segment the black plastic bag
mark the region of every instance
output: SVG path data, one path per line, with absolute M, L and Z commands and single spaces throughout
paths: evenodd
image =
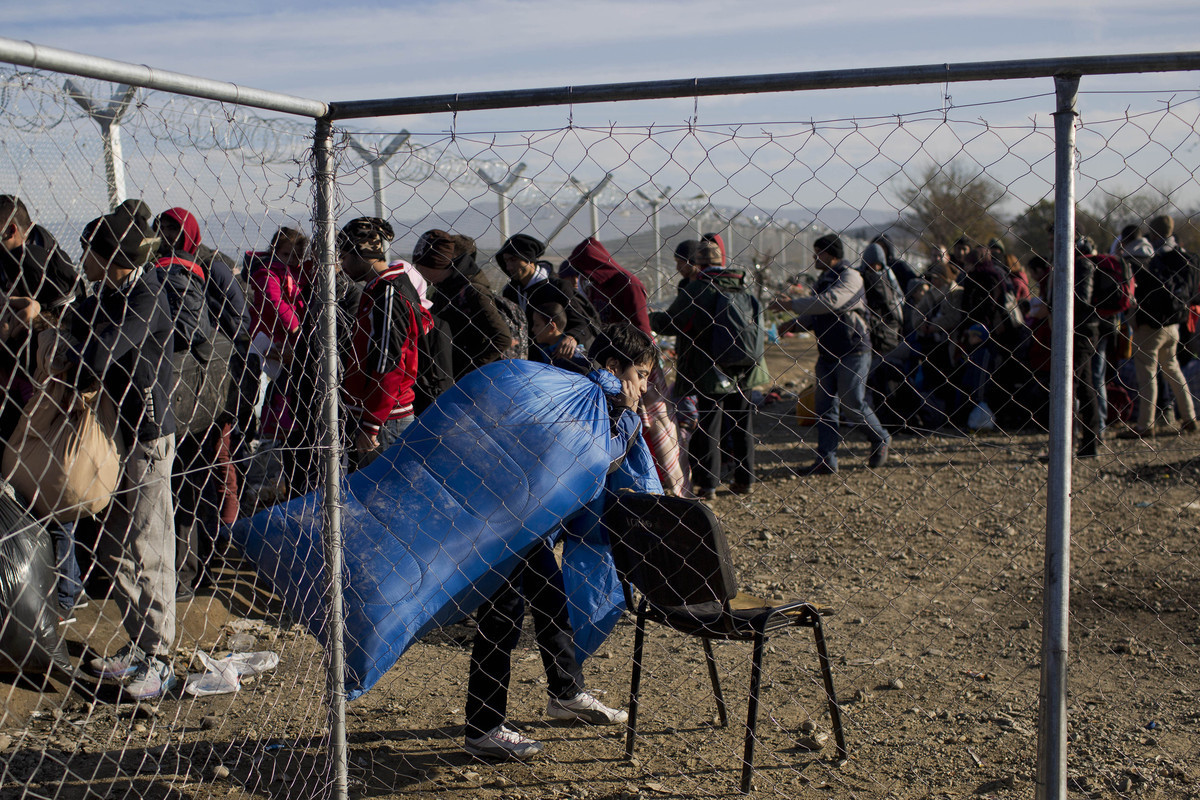
M 57 579 L 53 545 L 47 530 L 27 514 L 25 507 L 9 484 L 0 482 L 0 672 L 46 673 L 54 665 L 69 672 L 71 667 L 64 645 L 57 632 L 58 617 L 54 609 Z

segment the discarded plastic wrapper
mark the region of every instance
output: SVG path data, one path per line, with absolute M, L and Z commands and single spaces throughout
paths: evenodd
M 201 650 L 196 652 L 205 668 L 205 673 L 189 675 L 186 681 L 185 691 L 194 696 L 202 696 L 231 693 L 240 690 L 240 677 L 257 675 L 275 668 L 279 662 L 279 655 L 269 651 L 232 653 L 221 659 L 213 659 Z

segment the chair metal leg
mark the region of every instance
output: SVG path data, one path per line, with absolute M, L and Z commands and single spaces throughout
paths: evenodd
M 821 673 L 827 698 L 836 745 L 838 760 L 844 760 L 849 756 L 844 735 L 841 711 L 837 700 L 832 678 L 831 663 L 828 653 L 822 623 L 820 616 L 814 614 L 813 625 L 814 635 Z
M 635 637 L 627 727 L 627 732 L 625 748 L 625 758 L 630 759 L 633 755 L 636 737 L 638 707 L 645 634 L 645 618 L 647 606 L 644 600 L 640 603 L 636 617 Z
M 717 666 L 710 639 L 702 638 L 702 642 L 705 654 L 709 675 L 717 707 L 719 723 L 721 727 L 728 727 L 728 717 L 727 708 L 721 687 Z
M 751 789 L 755 741 L 762 673 L 762 663 L 765 649 L 766 635 L 760 631 L 755 635 L 746 728 L 746 736 L 743 760 L 743 768 L 740 789 L 741 793 L 748 793 Z

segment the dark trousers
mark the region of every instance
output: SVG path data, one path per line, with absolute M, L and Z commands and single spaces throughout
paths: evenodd
M 1073 339 L 1074 389 L 1077 406 L 1075 426 L 1080 436 L 1079 454 L 1094 455 L 1097 450 L 1101 428 L 1100 408 L 1096 388 L 1093 380 L 1092 365 L 1097 345 L 1095 336 L 1076 334 Z
M 212 580 L 207 571 L 221 524 L 232 524 L 238 517 L 238 481 L 231 455 L 231 424 L 211 426 L 202 438 L 187 434 L 180 438 L 177 450 L 173 480 L 177 504 L 175 513 L 177 578 L 181 587 L 195 588 Z
M 698 421 L 687 446 L 693 486 L 698 491 L 714 489 L 721 483 L 721 443 L 724 438 L 729 444 L 733 470 L 730 477 L 730 483 L 749 485 L 754 483 L 755 454 L 753 426 L 753 406 L 747 393 L 739 391 L 728 394 L 712 396 L 697 395 Z M 723 438 L 724 426 L 730 427 Z
M 583 691 L 582 669 L 576 659 L 572 631 L 568 616 L 562 571 L 549 544 L 543 540 L 514 571 L 510 578 L 477 612 L 478 625 L 472 650 L 465 711 L 467 738 L 477 738 L 506 721 L 511 669 L 511 654 L 520 638 L 526 600 L 530 606 L 538 646 L 547 678 L 549 695 L 565 700 Z

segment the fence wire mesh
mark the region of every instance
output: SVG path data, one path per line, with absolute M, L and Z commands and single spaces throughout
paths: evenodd
M 811 603 L 776 618 L 804 629 L 773 631 L 763 647 L 753 790 L 765 796 L 1028 796 L 1036 761 L 1046 489 L 1055 138 L 1052 94 L 881 116 L 868 107 L 846 119 L 491 131 L 483 113 L 454 119 L 454 131 L 336 128 L 334 211 L 340 228 L 337 344 L 346 452 L 345 538 L 350 790 L 362 797 L 717 797 L 739 789 L 755 648 L 735 636 L 755 608 L 795 600 Z M 17 797 L 296 796 L 327 793 L 330 701 L 322 636 L 319 370 L 323 348 L 308 240 L 314 217 L 311 125 L 138 90 L 119 122 L 125 190 L 153 211 L 186 207 L 227 258 L 246 300 L 245 329 L 229 334 L 226 415 L 197 420 L 183 410 L 174 445 L 174 531 L 157 522 L 131 526 L 111 507 L 73 523 L 83 603 L 71 608 L 63 542 L 70 503 L 21 489 L 9 463 L 33 463 L 30 404 L 44 391 L 32 342 L 57 331 L 68 365 L 93 354 L 107 323 L 85 291 L 60 314 L 21 322 L 24 305 L 10 299 L 1 792 Z M 1200 395 L 1192 297 L 1164 312 L 1162 216 L 1184 251 L 1200 252 L 1196 93 L 1081 93 L 1077 126 L 1076 378 L 1070 641 L 1070 791 L 1087 797 L 1194 794 L 1198 508 L 1194 396 Z M 3 76 L 1 189 L 23 201 L 81 271 L 98 256 L 96 240 L 80 251 L 86 221 L 109 212 L 114 170 L 106 168 L 101 133 L 58 76 L 18 71 Z M 86 673 L 92 656 L 115 655 L 130 637 L 154 636 L 134 598 L 148 591 L 147 531 L 196 547 L 202 576 L 180 561 L 175 638 L 149 654 L 180 684 L 160 694 L 141 673 L 99 683 Z M 668 563 L 679 528 L 711 531 L 710 507 L 732 553 L 733 604 L 684 609 L 698 554 Z M 763 309 L 764 349 L 754 368 L 717 361 L 712 331 L 720 302 L 744 289 Z M 115 357 L 100 372 L 100 399 L 82 399 L 94 384 L 77 379 L 61 418 L 109 395 L 121 420 L 144 386 Z M 572 370 L 590 368 L 585 352 L 626 379 L 622 397 L 647 381 L 633 435 L 629 413 Z M 686 499 L 638 506 L 625 515 L 583 501 L 602 497 L 601 488 L 653 487 Z M 654 600 L 640 660 L 635 749 L 626 740 L 631 676 L 641 598 Z M 637 337 L 604 326 L 627 322 L 654 331 L 654 363 L 627 356 Z M 213 291 L 221 254 L 204 263 L 216 343 L 230 293 Z M 131 477 L 156 458 L 118 455 L 126 490 L 142 502 L 151 484 Z M 831 705 L 810 625 L 822 614 L 837 702 Z M 142 561 L 135 567 L 95 555 L 103 530 Z M 121 96 L 122 87 L 78 81 L 98 102 Z M 713 662 L 727 702 L 727 727 L 709 681 Z M 622 576 L 617 581 L 598 524 L 603 515 Z M 656 552 L 638 552 L 646 527 L 664 537 Z M 840 758 L 834 717 L 840 717 L 849 759 Z M 536 759 L 478 758 L 487 748 Z M 49 483 L 56 459 L 26 482 Z M 177 344 L 181 321 L 156 330 Z M 185 409 L 175 369 L 172 406 Z

